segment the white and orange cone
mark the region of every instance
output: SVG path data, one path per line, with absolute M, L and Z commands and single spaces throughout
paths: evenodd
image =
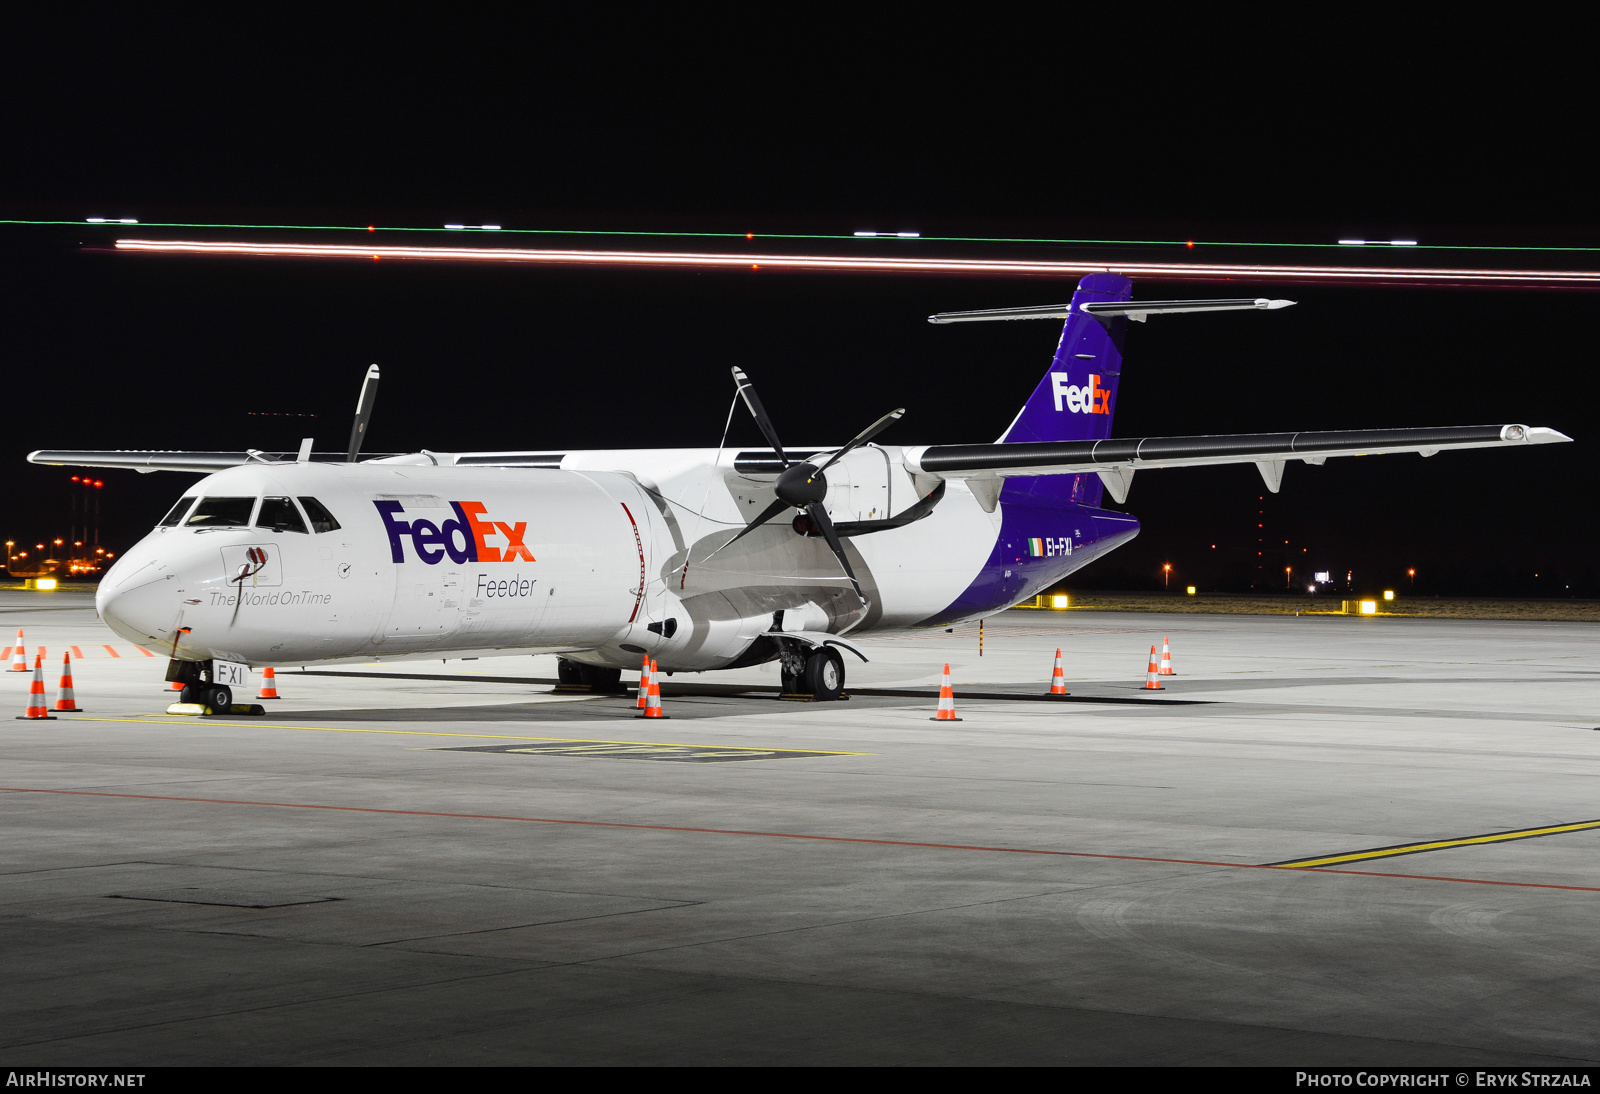
M 1159 667 L 1159 675 L 1175 675 L 1171 662 L 1169 638 L 1164 636 L 1162 645 L 1162 649 Z
M 648 707 L 647 697 L 651 676 L 651 662 L 647 654 L 643 659 L 640 682 L 637 692 L 636 709 L 644 709 Z
M 275 669 L 269 666 L 263 669 L 262 683 L 257 695 L 257 699 L 276 699 L 280 698 L 276 688 L 275 677 Z
M 186 685 L 181 681 L 174 680 L 170 682 L 167 690 L 174 691 L 181 691 Z
M 11 665 L 8 671 L 17 672 L 24 672 L 28 671 L 25 649 L 23 629 L 19 628 L 17 632 L 16 644 L 13 649 Z
M 949 665 L 945 663 L 943 667 L 942 679 L 938 704 L 935 716 L 929 720 L 942 721 L 962 721 L 956 716 L 955 711 Z
M 1067 695 L 1061 651 L 1058 647 L 1055 652 L 1054 665 L 1049 694 L 1054 695 Z
M 651 661 L 649 667 L 649 680 L 647 692 L 647 702 L 643 713 L 635 717 L 660 719 L 669 717 L 662 712 L 659 682 L 659 672 L 655 662 Z
M 1159 674 L 1155 645 L 1151 646 L 1146 681 L 1143 690 L 1164 690 L 1163 686 L 1158 679 Z
M 58 687 L 58 696 L 54 709 L 58 712 L 82 712 L 82 708 L 76 706 L 71 666 L 70 652 L 64 652 L 62 673 Z
M 48 712 L 41 657 L 35 661 L 34 673 L 30 688 L 29 702 L 26 714 L 18 717 L 18 720 L 54 720 L 54 716 Z

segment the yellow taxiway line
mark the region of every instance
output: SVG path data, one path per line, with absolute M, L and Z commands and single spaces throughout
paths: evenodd
M 1483 845 L 1600 828 L 1600 819 L 1581 822 L 1459 838 L 1371 849 L 1307 859 L 1271 863 L 1266 865 L 1288 869 L 1302 869 L 1426 852 L 1464 846 Z

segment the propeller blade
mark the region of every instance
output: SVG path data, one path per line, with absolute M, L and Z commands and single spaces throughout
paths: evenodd
M 712 553 L 708 558 L 712 557 L 757 527 L 765 523 L 791 505 L 787 502 L 779 498 L 749 523 L 734 536 Z
M 854 449 L 867 442 L 905 414 L 905 408 L 898 408 L 885 415 L 859 434 L 846 445 L 831 456 L 818 470 L 824 472 L 838 460 Z
M 807 512 L 813 522 L 819 527 L 832 550 L 839 560 L 859 599 L 866 604 L 859 582 L 854 574 L 830 519 L 820 502 L 814 502 L 807 508 Z
M 783 467 L 787 470 L 789 462 L 772 424 L 746 373 L 740 367 L 734 366 L 731 371 L 737 387 L 738 394 L 742 397 L 764 436 L 778 456 Z
M 379 380 L 379 366 L 372 363 L 367 371 L 360 394 L 348 449 L 347 462 L 356 462 L 372 412 Z

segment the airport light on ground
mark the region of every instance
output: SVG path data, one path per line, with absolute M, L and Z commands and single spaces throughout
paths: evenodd
M 1186 590 L 1187 595 L 1193 596 L 1196 595 L 1197 590 L 1195 586 L 1189 585 Z
M 1051 596 L 1051 607 L 1054 609 L 1066 609 L 1069 605 L 1069 596 L 1065 594 L 1055 594 Z
M 1393 590 L 1385 590 L 1383 593 L 1383 599 L 1386 601 L 1393 601 L 1395 598 L 1395 594 Z
M 1364 600 L 1360 602 L 1360 614 L 1367 615 L 1371 614 L 1374 615 L 1377 613 L 1377 605 L 1376 601 L 1370 600 Z
M 37 578 L 34 584 L 36 589 L 48 591 L 56 589 L 58 584 L 56 578 Z

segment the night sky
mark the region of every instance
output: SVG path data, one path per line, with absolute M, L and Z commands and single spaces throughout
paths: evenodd
M 883 27 L 812 28 L 783 50 L 726 48 L 676 25 L 622 44 L 588 27 L 501 22 L 455 35 L 417 27 L 381 38 L 346 27 L 165 28 L 71 39 L 44 26 L 6 72 L 9 163 L 0 179 L 0 216 L 22 219 L 135 216 L 147 221 L 418 225 L 488 221 L 515 227 L 738 231 L 920 230 L 922 234 L 1326 242 L 1348 235 L 1442 243 L 1600 245 L 1593 184 L 1593 91 L 1545 85 L 1537 121 L 1481 81 L 1482 43 L 1430 38 L 1426 65 L 1299 55 L 1272 63 L 1222 55 L 1185 63 L 1181 26 L 1131 52 L 1092 49 L 1093 27 L 1077 21 L 1071 49 L 1044 32 L 1012 42 L 925 38 L 902 59 L 848 47 Z M 1048 366 L 1060 325 L 1044 322 L 930 327 L 932 311 L 1065 302 L 1072 281 L 752 272 L 616 271 L 154 257 L 107 253 L 114 230 L 0 226 L 6 424 L 0 530 L 19 541 L 66 534 L 67 471 L 25 464 L 32 448 L 293 449 L 301 435 L 342 450 L 363 370 L 378 361 L 383 375 L 369 451 L 716 445 L 739 364 L 753 376 L 786 444 L 838 443 L 892 407 L 908 408 L 884 443 L 989 442 L 1001 432 Z M 1136 298 L 1270 294 L 1300 301 L 1282 313 L 1155 317 L 1128 337 L 1116 436 L 1513 422 L 1556 427 L 1578 440 L 1567 447 L 1289 464 L 1281 495 L 1267 495 L 1253 466 L 1140 473 L 1128 499 L 1142 536 L 1073 579 L 1073 587 L 1159 587 L 1161 565 L 1205 589 L 1282 588 L 1283 569 L 1353 571 L 1364 589 L 1399 585 L 1415 566 L 1417 592 L 1598 597 L 1594 357 L 1600 296 L 1582 293 L 1319 288 L 1135 283 Z M 102 544 L 121 550 L 156 520 L 192 477 L 104 471 Z M 1600 254 L 1429 252 L 1431 264 L 1593 267 Z M 910 254 L 1073 256 L 1083 248 L 919 244 L 872 244 Z M 1348 252 L 1226 253 L 1284 261 L 1351 261 Z M 739 414 L 730 443 L 756 444 L 755 426 Z M 1217 259 L 1199 249 L 1153 251 L 1143 257 Z

